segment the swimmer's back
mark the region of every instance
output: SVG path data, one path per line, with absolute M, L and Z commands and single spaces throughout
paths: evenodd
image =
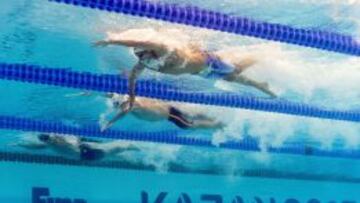
M 169 106 L 167 103 L 160 101 L 146 98 L 138 97 L 137 99 L 136 97 L 136 102 L 134 108 L 132 112 L 135 116 L 143 120 L 153 121 L 160 120 L 161 120 L 168 117 L 169 111 Z

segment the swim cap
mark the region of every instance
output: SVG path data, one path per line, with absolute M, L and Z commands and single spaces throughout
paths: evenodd
M 126 95 L 118 94 L 114 93 L 111 98 L 111 101 L 113 105 L 115 108 L 119 108 L 121 104 L 127 101 L 128 101 L 129 97 L 130 96 Z

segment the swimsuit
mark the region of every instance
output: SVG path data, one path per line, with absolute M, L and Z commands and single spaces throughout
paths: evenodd
M 173 123 L 177 126 L 183 129 L 186 129 L 192 126 L 193 124 L 194 123 L 185 118 L 184 114 L 178 109 L 174 107 L 170 107 L 169 110 L 169 115 L 168 120 Z
M 207 57 L 206 60 L 206 64 L 208 67 L 209 68 L 207 73 L 206 73 L 205 77 L 208 78 L 218 79 L 223 78 L 228 75 L 233 73 L 235 69 L 232 65 L 229 64 L 224 62 L 217 56 L 213 54 L 205 52 Z
M 83 160 L 88 161 L 92 161 L 99 160 L 105 157 L 105 153 L 104 151 L 99 149 L 95 149 L 90 146 L 87 144 L 82 144 L 79 146 L 80 150 L 80 159 Z

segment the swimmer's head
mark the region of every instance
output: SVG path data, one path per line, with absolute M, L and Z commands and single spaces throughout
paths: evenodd
M 119 108 L 121 105 L 122 104 L 118 101 L 114 101 L 113 104 L 114 109 L 115 108 Z
M 50 138 L 50 135 L 48 134 L 40 134 L 39 136 L 38 134 L 38 139 L 43 142 L 45 143 L 49 142 Z
M 114 94 L 113 95 L 111 98 L 111 101 L 114 108 L 118 108 L 122 106 L 121 105 L 125 102 L 129 100 L 129 96 L 128 95 Z

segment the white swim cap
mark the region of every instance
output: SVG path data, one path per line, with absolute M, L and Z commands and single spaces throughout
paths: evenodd
M 113 93 L 111 99 L 111 101 L 114 107 L 118 107 L 123 103 L 129 99 L 129 97 L 130 96 L 121 94 Z

